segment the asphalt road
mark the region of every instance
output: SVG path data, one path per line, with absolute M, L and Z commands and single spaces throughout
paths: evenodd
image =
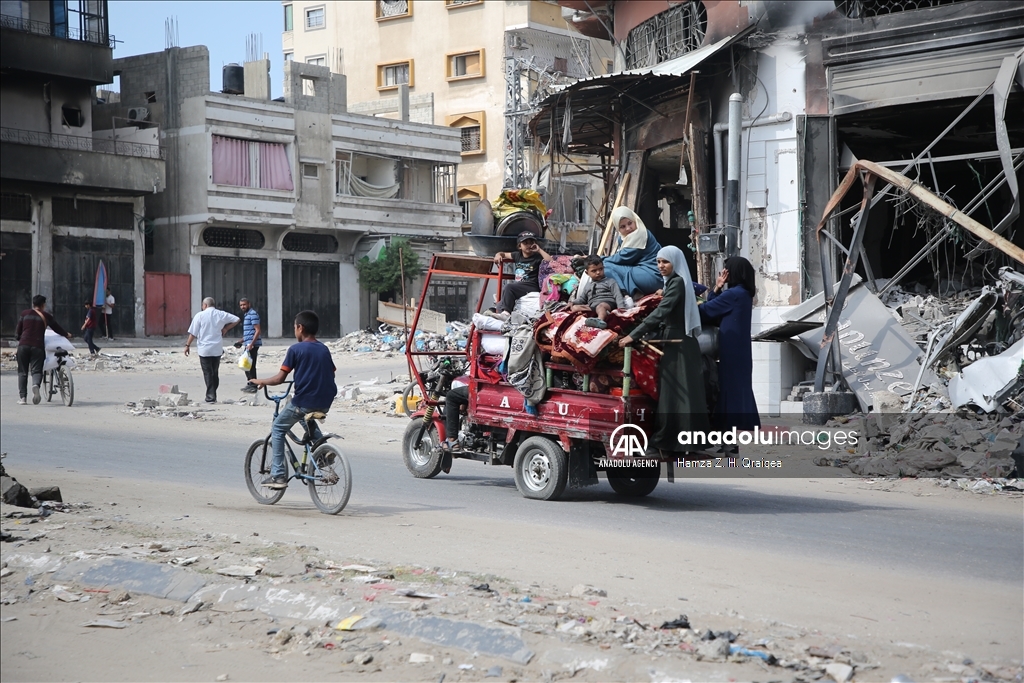
M 620 533 L 713 546 L 761 550 L 811 561 L 822 558 L 873 567 L 966 580 L 985 579 L 1020 587 L 1024 565 L 1024 514 L 995 514 L 984 506 L 942 505 L 927 496 L 862 496 L 866 484 L 857 480 L 813 479 L 662 481 L 652 496 L 636 502 L 618 499 L 607 484 L 567 491 L 564 501 L 548 503 L 523 499 L 515 488 L 511 468 L 457 460 L 451 474 L 417 481 L 406 470 L 399 455 L 404 420 L 380 415 L 344 414 L 336 409 L 326 426 L 348 437 L 339 443 L 351 460 L 354 483 L 352 503 L 440 511 L 509 523 L 557 524 L 560 528 Z M 124 401 L 147 395 L 161 382 L 179 380 L 154 374 L 78 373 L 77 404 L 69 409 L 58 405 L 16 406 L 16 376 L 6 371 L 1 379 L 0 448 L 9 453 L 31 453 L 37 466 L 74 469 L 80 472 L 237 490 L 242 486 L 242 458 L 247 444 L 261 435 L 272 414 L 267 407 L 219 406 L 226 419 L 204 423 L 130 416 L 120 410 Z M 339 382 L 389 374 L 396 362 L 364 363 L 339 371 Z

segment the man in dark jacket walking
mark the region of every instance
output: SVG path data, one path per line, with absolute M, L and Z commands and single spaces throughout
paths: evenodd
M 18 345 L 16 354 L 18 369 L 19 404 L 23 405 L 27 404 L 27 392 L 28 376 L 31 371 L 33 386 L 33 404 L 38 404 L 41 400 L 40 389 L 45 358 L 45 331 L 48 327 L 71 340 L 71 334 L 65 331 L 45 309 L 47 299 L 41 295 L 35 295 L 32 300 L 32 308 L 21 311 L 15 333 L 18 340 Z

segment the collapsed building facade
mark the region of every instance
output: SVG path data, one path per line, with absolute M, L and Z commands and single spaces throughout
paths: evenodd
M 604 181 L 606 216 L 617 197 L 638 213 L 660 242 L 684 248 L 696 279 L 710 285 L 725 255 L 746 256 L 760 273 L 754 318 L 755 392 L 762 412 L 778 414 L 793 386 L 809 379 L 825 319 L 825 271 L 839 279 L 858 225 L 856 277 L 872 302 L 897 290 L 919 296 L 950 297 L 994 282 L 1001 267 L 1022 272 L 1024 264 L 890 186 L 872 198 L 874 209 L 858 224 L 860 198 L 855 192 L 843 198 L 822 232 L 827 247 L 819 250 L 817 226 L 844 173 L 860 158 L 904 174 L 1018 247 L 1024 242 L 1017 178 L 1024 150 L 1024 66 L 1024 8 L 1016 3 L 876 0 L 800 2 L 582 2 L 560 1 L 571 24 L 586 35 L 611 40 L 615 48 L 615 71 L 558 88 L 537 104 L 530 126 L 535 148 L 549 154 L 555 173 L 582 171 L 578 158 L 588 157 L 585 170 Z M 902 366 L 892 359 L 872 368 L 859 396 L 862 409 L 871 408 L 871 393 L 883 389 L 906 398 L 913 388 L 922 339 L 891 331 L 883 320 L 893 318 L 883 305 L 869 315 L 884 317 L 867 337 L 902 348 Z

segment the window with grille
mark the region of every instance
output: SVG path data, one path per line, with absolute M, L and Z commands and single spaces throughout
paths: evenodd
M 378 89 L 382 89 L 395 88 L 400 85 L 404 84 L 412 86 L 412 60 L 408 61 L 379 65 L 377 75 L 377 85 Z
M 432 278 L 427 294 L 428 300 L 427 304 L 430 309 L 444 314 L 447 321 L 465 321 L 469 319 L 469 282 L 464 279 L 448 279 Z
M 52 202 L 53 224 L 63 226 L 123 230 L 133 230 L 135 226 L 134 210 L 131 203 L 99 201 L 61 197 L 54 197 Z
M 318 253 L 337 253 L 339 244 L 335 236 L 322 234 L 290 232 L 284 237 L 283 246 L 285 250 L 295 252 Z
M 325 9 L 324 5 L 319 7 L 305 9 L 305 26 L 306 30 L 320 29 L 325 27 Z
M 411 16 L 412 11 L 411 4 L 411 0 L 377 0 L 376 5 L 376 18 L 379 20 Z
M 627 69 L 650 67 L 690 52 L 701 47 L 706 33 L 707 23 L 707 14 L 703 3 L 698 0 L 690 0 L 667 10 L 638 25 L 629 32 L 626 43 L 626 65 Z
M 483 49 L 470 52 L 448 55 L 446 78 L 449 80 L 480 77 L 484 75 L 484 70 Z
M 450 8 L 463 6 L 467 5 L 471 5 L 482 4 L 484 0 L 445 0 L 446 7 Z
M 479 126 L 466 126 L 461 128 L 461 136 L 462 152 L 477 152 L 481 150 L 481 131 Z
M 31 197 L 27 195 L 8 193 L 3 193 L 0 197 L 0 218 L 7 220 L 11 220 L 30 221 L 32 216 L 32 202 Z
M 210 247 L 237 249 L 261 249 L 265 244 L 265 239 L 263 234 L 257 230 L 230 228 L 211 227 L 204 230 L 202 235 L 204 244 Z
M 447 126 L 460 129 L 461 139 L 461 151 L 463 155 L 482 154 L 485 150 L 486 141 L 485 128 L 485 115 L 483 111 L 452 115 L 446 118 Z

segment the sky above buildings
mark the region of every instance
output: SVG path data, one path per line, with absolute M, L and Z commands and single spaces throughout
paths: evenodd
M 271 81 L 272 97 L 281 97 L 283 72 L 281 38 L 283 18 L 282 4 L 279 0 L 213 1 L 110 0 L 109 5 L 110 31 L 118 41 L 114 53 L 115 58 L 161 51 L 166 47 L 165 22 L 168 18 L 177 18 L 177 47 L 205 45 L 209 48 L 211 72 L 210 81 L 211 90 L 220 92 L 222 80 L 222 66 L 232 63 L 242 64 L 246 56 L 246 39 L 251 34 L 262 35 L 262 48 L 271 59 Z

